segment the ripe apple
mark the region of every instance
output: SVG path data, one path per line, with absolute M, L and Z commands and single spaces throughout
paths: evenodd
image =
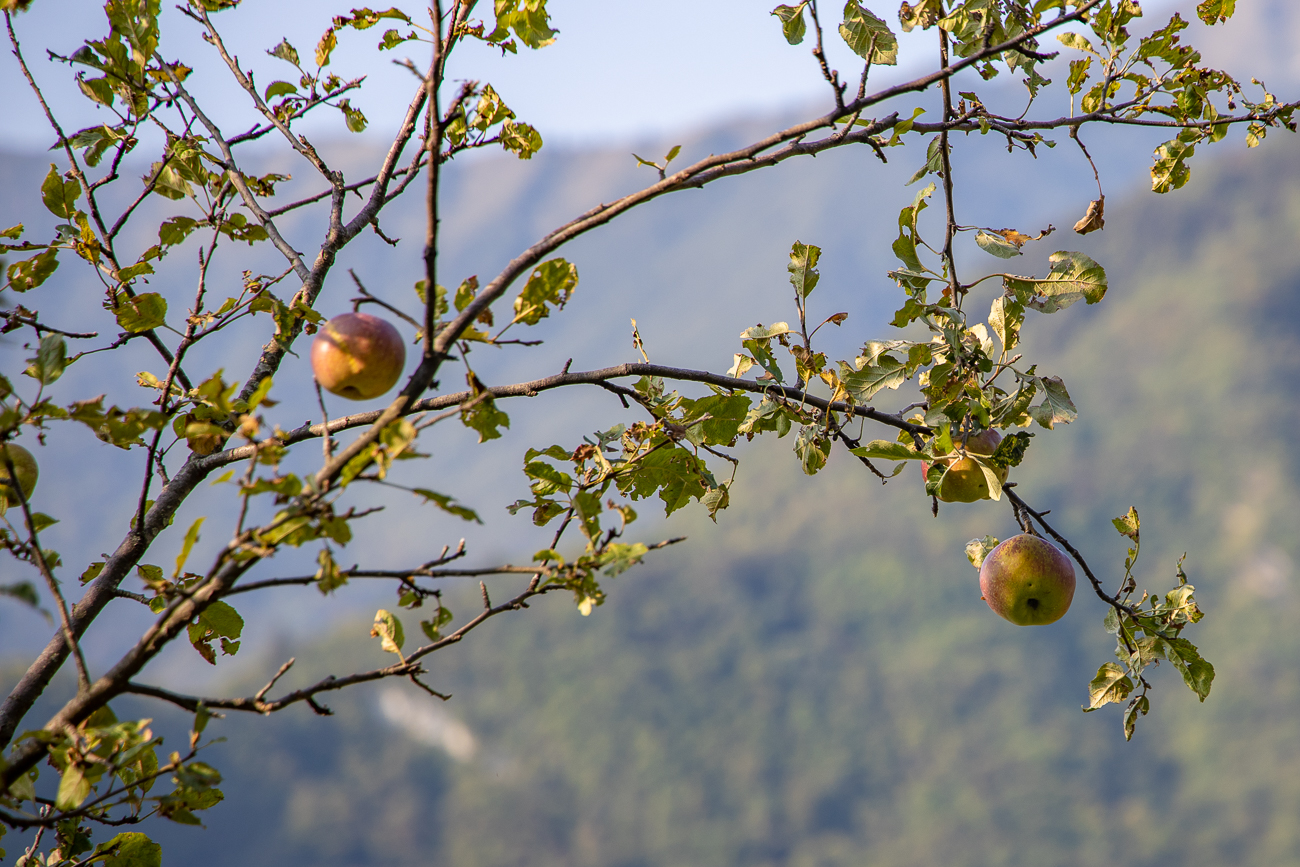
M 1037 536 L 1021 534 L 1001 542 L 985 558 L 980 568 L 979 577 L 982 597 L 993 611 L 1012 623 L 1019 625 L 1046 625 L 1058 620 L 1069 610 L 1075 590 L 1075 571 L 1068 557 L 1054 545 Z
M 368 400 L 379 396 L 390 390 L 401 375 L 405 362 L 405 347 L 399 332 L 387 321 L 365 313 L 355 312 L 342 314 L 331 319 L 317 333 L 311 349 L 311 363 L 316 380 L 327 391 L 351 400 Z
M 38 476 L 38 466 L 34 457 L 26 448 L 12 443 L 1 445 L 0 450 L 13 465 L 18 485 L 25 499 L 30 497 L 36 484 Z M 17 504 L 19 499 L 11 489 L 11 480 L 6 461 L 0 456 L 0 509 Z
M 938 499 L 945 502 L 972 502 L 983 499 L 991 499 L 988 483 L 980 466 L 972 458 L 953 455 L 939 462 L 950 464 L 937 495 Z M 995 452 L 1003 437 L 996 431 L 986 430 L 966 436 L 965 451 L 984 456 L 991 455 Z M 1005 482 L 1008 475 L 1008 467 L 995 469 L 999 482 Z M 929 474 L 930 463 L 922 462 L 923 479 Z M 961 434 L 953 434 L 954 442 L 960 443 Z

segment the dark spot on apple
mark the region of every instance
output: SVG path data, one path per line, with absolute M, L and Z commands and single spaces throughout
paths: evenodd
M 1027 605 L 1032 609 L 1036 610 L 1039 606 L 1039 600 L 1035 598 L 1031 598 L 1027 600 Z
M 349 385 L 339 390 L 339 395 L 349 399 L 356 400 L 364 399 L 364 396 L 359 389 L 354 386 Z

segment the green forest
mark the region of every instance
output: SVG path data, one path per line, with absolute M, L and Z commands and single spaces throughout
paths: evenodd
M 429 677 L 455 697 L 444 706 L 408 686 L 372 685 L 329 696 L 335 716 L 322 719 L 301 706 L 269 719 L 237 714 L 211 724 L 209 734 L 231 737 L 206 755 L 223 773 L 227 802 L 205 813 L 206 828 L 156 828 L 168 863 L 218 865 L 757 865 L 1084 865 L 1123 864 L 1300 864 L 1300 641 L 1295 573 L 1298 468 L 1292 441 L 1300 419 L 1300 259 L 1300 168 L 1291 141 L 1197 165 L 1197 183 L 1173 196 L 1117 195 L 1095 247 L 1112 276 L 1106 305 L 1036 328 L 1034 354 L 1066 371 L 1081 419 L 1040 444 L 1032 470 L 1015 477 L 1114 581 L 1125 545 L 1108 520 L 1135 506 L 1145 522 L 1139 586 L 1167 587 L 1180 554 L 1206 612 L 1200 646 L 1220 673 L 1212 696 L 1202 705 L 1167 665 L 1155 672 L 1157 707 L 1125 744 L 1116 707 L 1083 715 L 1087 680 L 1109 651 L 1097 600 L 1081 595 L 1064 621 L 1049 627 L 1017 630 L 988 611 L 962 550 L 967 538 L 1015 532 L 1007 503 L 944 504 L 936 521 L 911 472 L 883 487 L 839 453 L 817 477 L 801 478 L 784 439 L 753 445 L 737 483 L 737 505 L 712 525 L 699 510 L 674 516 L 662 532 L 692 538 L 609 584 L 609 602 L 585 618 L 558 597 L 489 624 L 475 640 L 437 655 Z M 381 660 L 367 623 L 344 621 L 325 629 L 294 675 L 306 680 Z M 123 701 L 118 714 L 152 714 L 181 739 L 189 719 Z M 286 653 L 271 647 L 233 691 L 255 687 Z M 429 722 L 424 735 L 392 722 L 392 707 Z M 472 608 L 478 590 L 466 584 L 448 602 Z

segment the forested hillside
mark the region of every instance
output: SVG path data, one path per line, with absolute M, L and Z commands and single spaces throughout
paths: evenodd
M 363 688 L 336 698 L 331 719 L 297 708 L 269 720 L 232 718 L 211 724 L 210 735 L 239 731 L 240 753 L 218 744 L 209 753 L 240 802 L 208 813 L 209 830 L 168 829 L 167 863 L 226 865 L 837 865 L 1079 865 L 1124 864 L 1275 865 L 1300 862 L 1300 758 L 1300 657 L 1295 576 L 1298 465 L 1292 453 L 1300 382 L 1300 170 L 1293 141 L 1280 140 L 1255 153 L 1196 164 L 1197 183 L 1172 196 L 1115 195 L 1106 231 L 1086 248 L 1108 266 L 1112 287 L 1104 305 L 1039 330 L 1037 351 L 1065 376 L 1082 416 L 1066 430 L 1035 442 L 1020 490 L 1074 536 L 1096 568 L 1114 582 L 1125 548 L 1108 521 L 1133 504 L 1144 517 L 1143 582 L 1166 586 L 1182 551 L 1205 610 L 1201 645 L 1220 673 L 1210 700 L 1200 706 L 1173 671 L 1158 670 L 1156 710 L 1126 745 L 1115 710 L 1082 715 L 1087 679 L 1108 653 L 1097 601 L 1081 593 L 1068 617 L 1054 627 L 1015 629 L 985 608 L 961 546 L 972 536 L 1015 532 L 1006 504 L 945 505 L 936 521 L 911 473 L 883 487 L 841 452 L 817 478 L 801 478 L 783 440 L 747 454 L 734 507 L 713 526 L 697 513 L 660 529 L 693 537 L 612 583 L 610 602 L 585 619 L 566 600 L 550 599 L 433 658 L 431 681 L 456 695 L 446 706 L 401 687 Z M 339 672 L 382 655 L 360 622 L 325 629 L 296 676 Z M 254 681 L 288 652 L 264 648 Z M 474 588 L 464 587 L 455 605 L 473 606 Z

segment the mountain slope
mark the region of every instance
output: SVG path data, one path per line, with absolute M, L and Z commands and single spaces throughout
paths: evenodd
M 208 833 L 176 828 L 166 842 L 177 863 L 556 865 L 760 864 L 1003 865 L 1285 864 L 1300 860 L 1300 772 L 1292 745 L 1300 734 L 1300 646 L 1294 578 L 1297 465 L 1288 452 L 1295 421 L 1300 180 L 1291 142 L 1201 168 L 1200 184 L 1169 198 L 1142 196 L 1114 209 L 1107 232 L 1088 246 L 1110 268 L 1112 291 L 1103 304 L 1044 324 L 1039 350 L 1065 376 L 1082 414 L 1076 425 L 1036 442 L 1020 489 L 1075 539 L 1100 573 L 1114 581 L 1124 548 L 1107 519 L 1136 504 L 1145 519 L 1141 583 L 1163 591 L 1181 552 L 1209 616 L 1197 630 L 1220 675 L 1209 701 L 1200 706 L 1171 670 L 1156 671 L 1155 710 L 1126 745 L 1115 713 L 1079 714 L 1086 680 L 1108 653 L 1100 604 L 1082 593 L 1062 624 L 1039 630 L 1011 628 L 981 603 L 960 547 L 971 535 L 1014 533 L 1005 505 L 944 506 L 936 522 L 909 474 L 883 489 L 842 454 L 817 478 L 798 477 L 784 441 L 753 448 L 732 509 L 714 529 L 696 515 L 665 528 L 690 530 L 692 542 L 613 582 L 610 602 L 587 619 L 554 598 L 433 659 L 431 679 L 456 698 L 430 712 L 381 688 L 340 696 L 331 720 L 300 714 L 213 724 L 243 746 L 213 748 L 234 800 L 212 811 Z M 303 654 L 301 680 L 380 658 L 359 623 Z M 464 723 L 477 747 L 453 760 L 445 733 Z M 475 591 L 466 587 L 453 608 L 472 609 Z

